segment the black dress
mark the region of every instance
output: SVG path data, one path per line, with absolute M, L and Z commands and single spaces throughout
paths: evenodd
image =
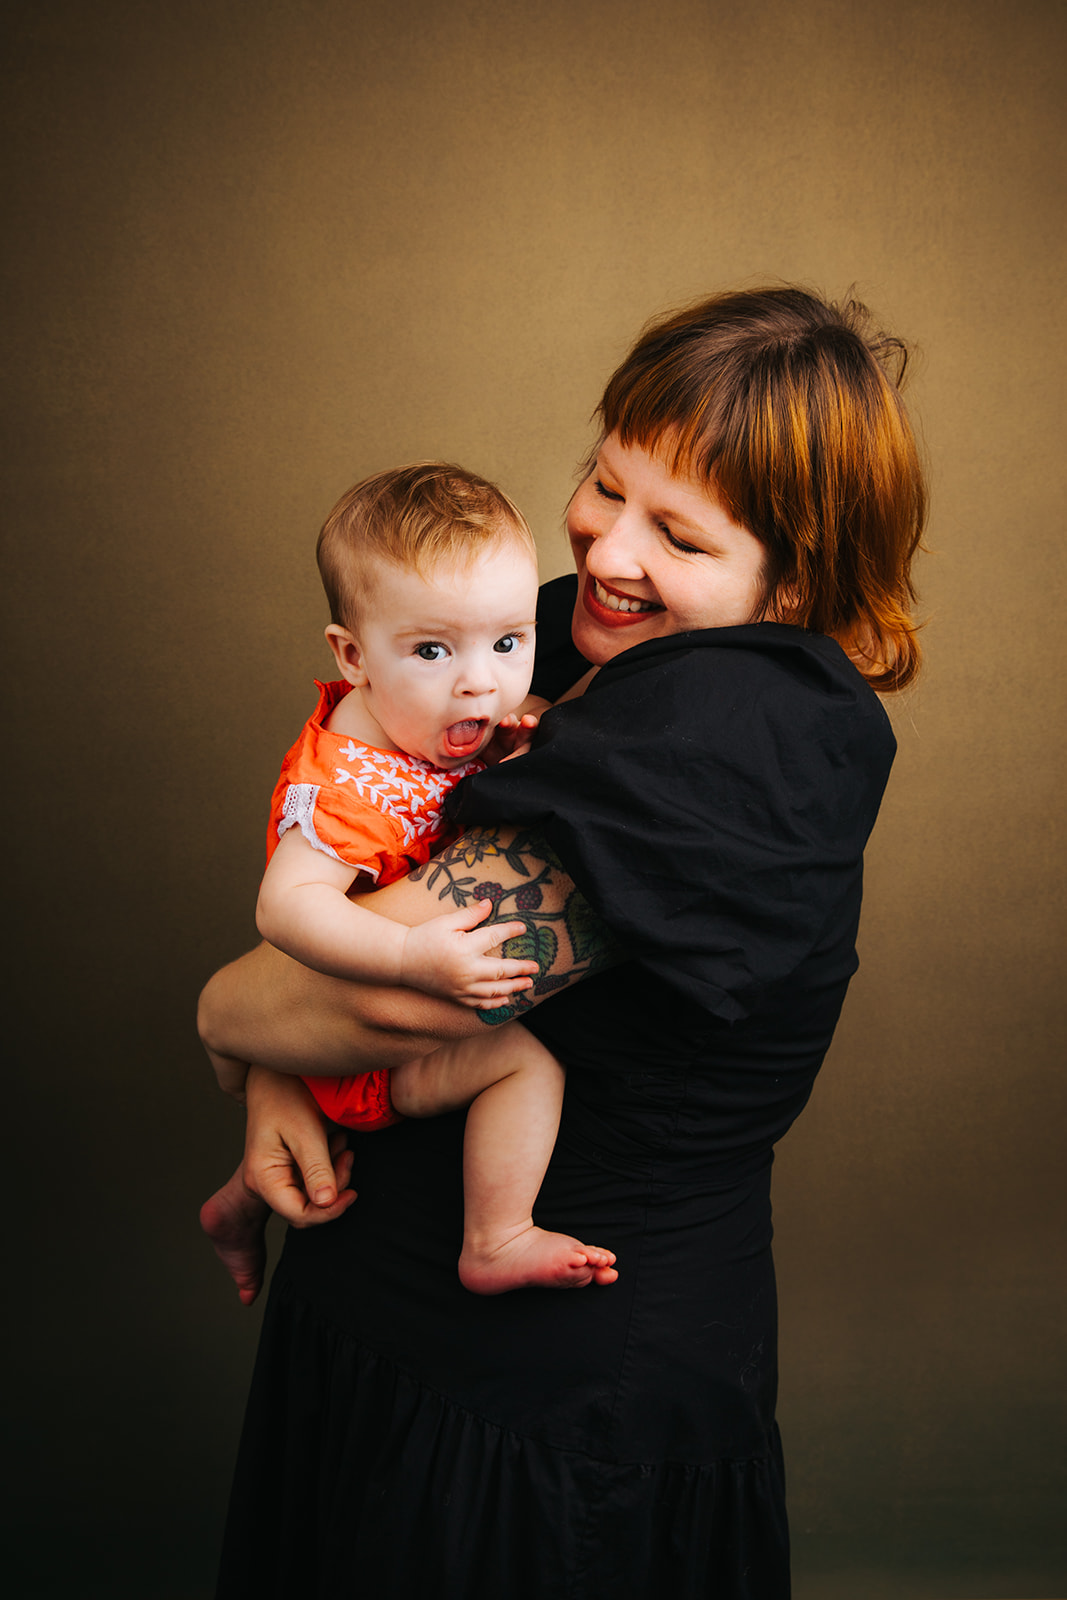
M 775 1420 L 776 1320 L 769 1189 L 773 1145 L 807 1101 L 854 967 L 864 848 L 895 747 L 879 702 L 835 644 L 796 628 L 765 624 L 682 635 L 634 647 L 603 668 L 584 697 L 546 714 L 536 750 L 463 786 L 459 816 L 537 824 L 631 958 L 543 1003 L 526 1022 L 569 1068 L 562 1126 L 536 1211 L 539 1223 L 615 1249 L 621 1278 L 612 1287 L 474 1297 L 459 1285 L 462 1113 L 355 1139 L 357 1204 L 335 1225 L 289 1236 L 273 1281 L 233 1493 L 218 1595 L 338 1600 L 788 1600 L 789 1581 L 782 1459 Z M 574 580 L 546 586 L 545 664 L 557 690 L 582 667 L 565 642 Z

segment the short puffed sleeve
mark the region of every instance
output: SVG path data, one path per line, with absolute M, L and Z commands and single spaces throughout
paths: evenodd
M 332 711 L 350 691 L 348 683 L 319 683 L 319 703 L 285 758 L 272 798 L 267 841 L 268 861 L 282 835 L 296 826 L 311 847 L 371 876 L 377 882 L 388 882 L 427 861 L 444 828 L 444 797 L 463 777 L 482 768 L 478 760 L 447 773 L 401 751 L 380 749 L 326 727 Z
M 895 751 L 893 734 L 878 698 L 834 642 L 800 629 L 768 623 L 677 635 L 635 646 L 601 668 L 584 695 L 544 714 L 532 751 L 470 780 L 453 798 L 449 810 L 457 822 L 501 821 L 534 827 L 556 852 L 568 873 L 629 954 L 710 1012 L 729 1023 L 757 1012 L 800 985 L 807 989 L 839 981 L 854 971 L 864 845 L 873 825 Z
M 381 878 L 388 881 L 404 868 L 404 854 L 399 845 L 399 830 L 389 817 L 365 802 L 348 786 L 294 782 L 281 785 L 272 811 L 276 813 L 275 838 L 280 839 L 290 828 L 297 827 L 312 848 L 367 874 L 376 882 Z

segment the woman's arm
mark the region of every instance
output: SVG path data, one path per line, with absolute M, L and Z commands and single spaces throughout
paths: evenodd
M 404 880 L 373 892 L 374 912 L 412 927 L 444 912 L 489 899 L 493 907 L 490 923 L 524 922 L 526 933 L 508 941 L 508 957 L 538 962 L 538 975 L 532 988 L 492 1012 L 479 1012 L 405 988 L 356 984 L 310 971 L 264 944 L 212 977 L 201 996 L 199 1026 L 206 1046 L 216 1055 L 251 1062 L 288 1074 L 342 1076 L 394 1065 L 428 1052 L 444 1040 L 462 1037 L 515 1017 L 553 992 L 621 958 L 613 939 L 583 899 L 549 847 L 534 833 L 488 824 L 474 828 Z
M 253 1069 L 248 1081 L 248 1124 L 244 1172 L 247 1185 L 290 1223 L 302 1228 L 333 1220 L 355 1198 L 347 1187 L 350 1158 L 330 1146 L 322 1117 L 307 1091 L 292 1075 L 345 1075 L 402 1063 L 433 1050 L 441 1043 L 517 1016 L 556 990 L 622 958 L 619 949 L 539 836 L 496 826 L 474 828 L 405 880 L 374 892 L 375 910 L 411 925 L 439 914 L 441 910 L 490 899 L 493 922 L 524 921 L 526 933 L 508 943 L 511 956 L 537 960 L 539 975 L 532 988 L 496 1011 L 478 1012 L 407 989 L 352 984 L 308 970 L 265 944 L 217 973 L 201 995 L 199 1027 L 211 1054 L 234 1065 L 252 1060 L 276 1071 Z

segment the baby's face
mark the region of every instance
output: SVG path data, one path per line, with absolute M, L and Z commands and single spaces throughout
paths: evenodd
M 472 759 L 485 746 L 498 722 L 526 698 L 533 666 L 537 579 L 536 563 L 522 545 L 506 536 L 460 565 L 439 564 L 423 573 L 380 565 L 364 620 L 355 631 L 366 683 L 360 685 L 364 707 L 386 737 L 383 743 L 447 770 Z

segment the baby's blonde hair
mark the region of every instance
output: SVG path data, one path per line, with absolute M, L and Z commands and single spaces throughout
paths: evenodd
M 480 549 L 506 538 L 516 541 L 536 560 L 536 545 L 524 517 L 511 500 L 492 483 L 453 464 L 427 461 L 385 471 L 364 479 L 346 492 L 328 516 L 318 538 L 317 559 L 333 622 L 350 629 L 357 620 L 360 603 L 373 591 L 374 565 L 378 562 L 423 573 L 440 563 L 464 562 Z

